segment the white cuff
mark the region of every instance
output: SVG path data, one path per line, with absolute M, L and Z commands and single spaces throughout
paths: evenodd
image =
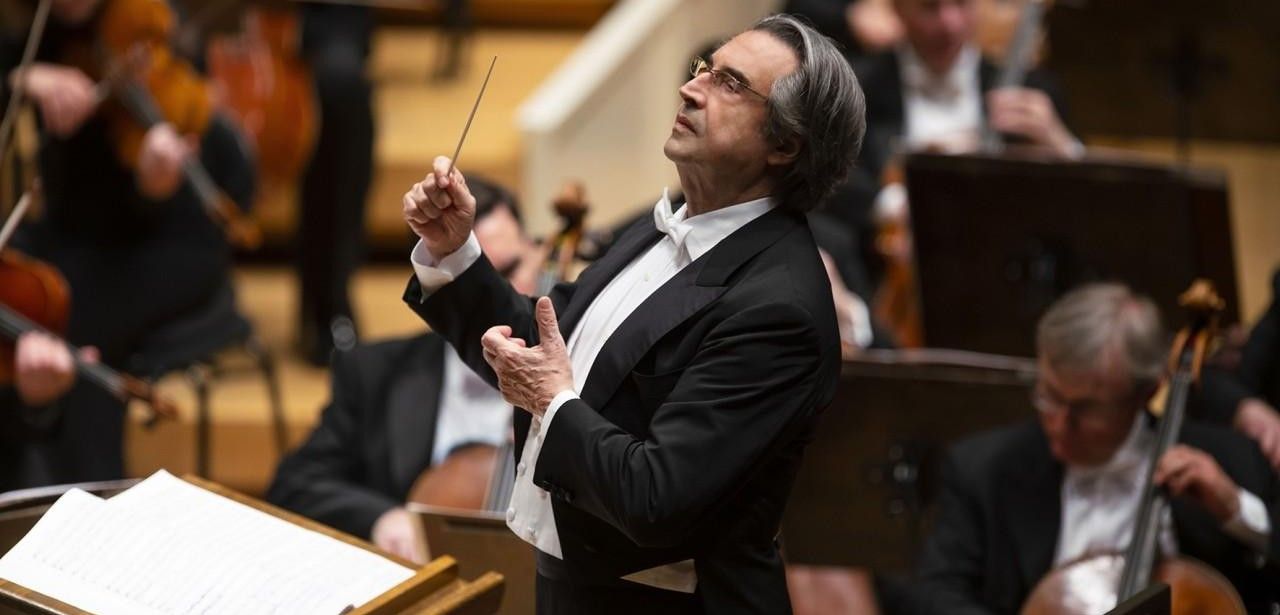
M 1223 531 L 1248 546 L 1258 553 L 1263 554 L 1267 553 L 1271 529 L 1265 504 L 1255 495 L 1243 489 L 1239 489 L 1239 509 L 1237 515 L 1223 525 Z
M 580 396 L 572 390 L 566 389 L 557 394 L 550 402 L 541 420 L 543 432 L 545 432 L 557 412 L 563 404 L 572 399 L 576 399 Z
M 466 241 L 460 248 L 437 263 L 420 239 L 413 248 L 410 259 L 424 296 L 429 295 L 454 280 L 478 260 L 482 252 L 476 236 L 472 232 Z

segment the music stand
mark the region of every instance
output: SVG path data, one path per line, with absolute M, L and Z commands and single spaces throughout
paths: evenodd
M 1120 281 L 1153 298 L 1166 324 L 1175 326 L 1185 319 L 1176 299 L 1197 276 L 1210 279 L 1226 302 L 1223 324 L 1237 321 L 1239 308 L 1225 178 L 1218 172 L 1143 162 L 1092 159 L 1076 162 L 969 155 L 916 154 L 907 158 L 906 167 L 925 345 L 1019 356 L 1034 354 L 1034 326 L 1045 309 L 1066 291 L 1090 281 Z
M 1035 365 L 1029 360 L 953 351 L 907 350 L 903 351 L 868 351 L 844 365 L 835 399 L 821 417 L 814 441 L 807 446 L 782 523 L 782 545 L 787 563 L 823 566 L 868 567 L 879 573 L 905 573 L 910 570 L 925 528 L 944 448 L 964 436 L 1032 417 L 1029 396 Z
M 492 570 L 502 574 L 505 584 L 501 606 L 495 613 L 502 615 L 524 614 L 532 610 L 535 597 L 536 564 L 533 547 L 519 538 L 508 528 L 502 515 L 486 512 L 454 509 L 410 503 L 406 506 L 420 522 L 427 554 L 432 557 L 438 554 L 448 554 L 458 559 L 460 575 L 466 577 Z
M 1171 611 L 1171 591 L 1169 586 L 1163 583 L 1157 582 L 1117 605 L 1106 615 L 1169 615 Z

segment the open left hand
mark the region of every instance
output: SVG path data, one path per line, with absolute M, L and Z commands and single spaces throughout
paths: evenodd
M 539 417 L 543 415 L 556 395 L 563 391 L 572 389 L 574 384 L 571 365 L 565 343 L 559 331 L 557 319 L 550 298 L 542 297 L 537 301 L 535 317 L 539 331 L 540 345 L 530 348 L 524 339 L 512 337 L 512 328 L 504 325 L 490 328 L 481 338 L 485 358 L 497 376 L 500 390 L 506 401 Z
M 1198 503 L 1223 524 L 1239 514 L 1239 488 L 1211 456 L 1200 450 L 1184 445 L 1175 445 L 1159 460 L 1153 478 L 1156 484 L 1164 486 L 1173 497 L 1186 497 Z

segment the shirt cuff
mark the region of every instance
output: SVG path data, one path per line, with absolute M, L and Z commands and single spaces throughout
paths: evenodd
M 1239 489 L 1239 509 L 1235 517 L 1226 522 L 1223 527 L 1224 532 L 1248 546 L 1258 553 L 1267 554 L 1271 528 L 1265 504 L 1255 495 L 1244 489 Z
M 542 427 L 544 432 L 548 428 L 556 413 L 567 401 L 579 398 L 578 394 L 572 390 L 566 389 L 557 394 L 550 402 L 541 420 Z
M 451 282 L 474 264 L 483 253 L 477 239 L 472 231 L 465 243 L 456 251 L 437 262 L 420 239 L 411 252 L 411 262 L 424 295 L 430 294 Z

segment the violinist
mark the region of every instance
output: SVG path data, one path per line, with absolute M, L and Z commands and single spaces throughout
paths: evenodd
M 164 0 L 53 0 L 50 21 L 33 64 L 25 71 L 18 70 L 24 36 L 0 43 L 0 67 L 6 100 L 21 79 L 25 96 L 37 112 L 39 139 L 37 170 L 45 190 L 43 215 L 19 228 L 13 246 L 59 269 L 71 288 L 70 320 L 65 338 L 75 346 L 95 345 L 106 364 L 127 368 L 142 348 L 147 334 L 207 303 L 229 280 L 231 248 L 190 181 L 184 180 L 183 162 L 197 156 L 221 190 L 243 208 L 248 206 L 254 190 L 255 172 L 237 133 L 212 108 L 201 81 L 184 72 L 165 79 L 148 78 L 154 69 L 182 70 L 161 48 L 151 48 L 144 62 L 121 69 L 126 60 L 106 49 L 132 43 L 126 37 L 148 33 L 161 42 L 172 19 Z M 123 404 L 106 392 L 76 384 L 64 399 L 66 409 L 50 449 L 56 467 L 50 480 L 68 482 L 117 478 L 123 475 Z M 181 118 L 148 124 L 133 120 L 119 92 L 137 86 L 162 108 L 176 108 Z M 199 128 L 190 132 L 178 129 L 178 122 Z M 105 75 L 124 73 L 116 84 Z
M 512 410 L 497 391 L 473 373 L 439 335 L 429 334 L 355 346 L 354 350 L 334 352 L 332 363 L 332 395 L 309 439 L 282 461 L 266 496 L 270 502 L 370 541 L 384 549 L 413 560 L 421 557 L 412 520 L 403 506 L 414 482 L 423 471 L 442 462 L 454 449 L 471 444 L 500 445 L 510 435 Z M 524 292 L 534 292 L 543 261 L 524 232 L 516 199 L 501 187 L 473 177 L 468 181 L 477 199 L 476 235 L 485 254 Z
M 999 69 L 980 53 L 977 43 L 978 0 L 893 0 L 893 7 L 904 29 L 903 41 L 892 50 L 863 58 L 853 65 L 865 88 L 867 100 L 867 131 L 859 160 L 849 180 L 828 204 L 828 213 L 848 226 L 866 253 L 874 244 L 875 222 L 906 217 L 906 195 L 900 183 L 884 181 L 885 169 L 902 149 L 923 148 L 954 152 L 976 149 L 984 123 L 1018 140 L 1044 147 L 1066 158 L 1082 154 L 1082 146 L 1063 123 L 1063 101 L 1053 78 L 1035 69 L 1026 76 L 1025 87 L 993 89 Z M 869 263 L 874 264 L 877 257 L 869 254 Z
M 74 384 L 76 368 L 70 350 L 60 340 L 41 332 L 31 332 L 21 335 L 15 344 L 12 382 L 0 386 L 0 492 L 49 483 L 48 469 L 41 464 L 39 455 L 31 454 L 29 447 L 39 446 L 39 441 L 54 431 L 62 413 L 60 400 Z M 81 359 L 91 362 L 96 361 L 96 349 L 82 349 Z
M 1165 365 L 1165 339 L 1154 304 L 1119 284 L 1095 284 L 1073 291 L 1051 306 L 1037 327 L 1038 379 L 1032 398 L 1039 420 L 1004 428 L 965 441 L 953 449 L 944 464 L 936 524 L 924 547 L 909 610 L 924 613 L 1017 613 L 1034 586 L 1050 569 L 1092 555 L 1124 550 L 1129 544 L 1156 436 L 1145 409 Z M 1195 558 L 1221 573 L 1237 590 L 1249 612 L 1274 612 L 1280 587 L 1266 563 L 1280 552 L 1280 484 L 1255 444 L 1234 431 L 1188 421 L 1180 432 L 1179 442 L 1157 460 L 1152 480 L 1169 494 L 1173 503 L 1157 534 L 1160 553 Z

